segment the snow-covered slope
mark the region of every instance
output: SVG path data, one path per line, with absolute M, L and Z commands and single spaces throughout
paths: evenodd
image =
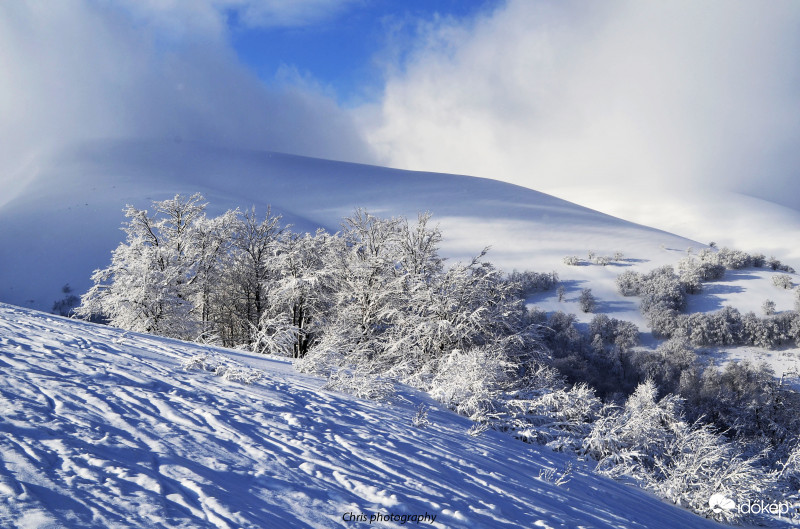
M 336 232 L 342 217 L 351 214 L 356 207 L 366 207 L 374 214 L 416 216 L 417 212 L 432 211 L 444 234 L 443 254 L 462 261 L 478 254 L 487 245 L 493 246 L 488 259 L 506 269 L 569 270 L 574 290 L 591 280 L 601 298 L 616 300 L 611 280 L 620 270 L 620 264 L 601 271 L 587 267 L 564 267 L 562 257 L 592 250 L 603 256 L 622 251 L 630 260 L 622 264 L 645 270 L 661 264 L 674 263 L 685 248 L 700 244 L 664 232 L 620 220 L 532 190 L 484 178 L 404 171 L 263 152 L 221 149 L 195 143 L 114 141 L 97 142 L 39 157 L 27 164 L 18 177 L 26 184 L 17 196 L 0 204 L 0 301 L 47 310 L 62 296 L 61 287 L 68 282 L 78 294 L 88 289 L 92 270 L 108 265 L 111 251 L 123 237 L 120 227 L 126 202 L 145 209 L 153 201 L 201 191 L 210 203 L 209 212 L 214 215 L 230 208 L 255 206 L 262 213 L 269 204 L 297 229 L 312 229 L 321 226 Z M 619 299 L 608 310 L 637 313 Z
M 399 392 L 393 403 L 376 403 L 322 390 L 322 380 L 299 374 L 286 362 L 229 350 L 211 348 L 115 330 L 0 304 L 0 499 L 0 526 L 22 528 L 159 527 L 204 528 L 399 527 L 401 522 L 376 523 L 356 522 L 355 515 L 435 515 L 434 523 L 405 523 L 414 527 L 468 528 L 637 528 L 714 527 L 719 526 L 641 492 L 590 473 L 578 462 L 567 483 L 558 486 L 541 472 L 553 469 L 561 477 L 570 459 L 542 448 L 523 444 L 494 431 L 474 437 L 467 434 L 470 423 L 409 390 Z M 251 385 L 230 381 L 201 370 L 184 370 L 182 364 L 198 354 L 225 356 L 229 365 L 258 370 L 263 377 Z M 431 405 L 428 428 L 414 428 L 410 421 L 422 401 Z
M 724 187 L 651 187 L 644 183 L 638 188 L 602 185 L 574 187 L 553 187 L 552 192 L 556 195 L 632 221 L 655 227 L 707 243 L 714 240 L 719 246 L 733 247 L 752 252 L 761 252 L 768 256 L 773 255 L 784 261 L 800 262 L 800 246 L 796 245 L 800 237 L 800 210 Z

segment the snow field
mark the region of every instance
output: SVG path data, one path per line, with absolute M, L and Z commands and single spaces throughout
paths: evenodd
M 285 361 L 136 334 L 55 317 L 0 304 L 0 431 L 0 526 L 6 527 L 359 527 L 364 523 L 344 520 L 345 514 L 436 515 L 435 521 L 424 526 L 446 528 L 587 527 L 602 528 L 715 527 L 713 523 L 663 503 L 645 493 L 594 475 L 580 461 L 568 472 L 570 457 L 521 443 L 496 432 L 468 436 L 469 421 L 440 408 L 418 392 L 402 388 L 393 403 L 375 403 L 321 390 L 324 380 L 299 374 Z M 219 355 L 235 365 L 263 371 L 263 377 L 250 385 L 228 381 L 205 370 L 185 370 L 180 366 L 198 354 Z M 411 427 L 411 419 L 422 402 L 430 406 L 428 428 Z M 567 483 L 556 486 L 554 477 L 567 473 Z M 370 526 L 398 527 L 395 520 Z

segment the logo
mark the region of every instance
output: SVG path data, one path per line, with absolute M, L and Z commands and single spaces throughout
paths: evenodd
M 709 506 L 713 512 L 719 514 L 719 513 L 732 511 L 736 509 L 736 503 L 731 499 L 721 493 L 714 493 L 710 498 L 708 502 Z
M 739 512 L 737 513 L 741 515 L 776 515 L 780 517 L 791 515 L 795 519 L 800 513 L 800 507 L 793 505 L 788 502 L 781 502 L 767 503 L 763 500 L 753 501 L 749 500 L 743 503 L 738 504 L 733 500 L 722 493 L 715 493 L 709 499 L 708 504 L 714 514 Z

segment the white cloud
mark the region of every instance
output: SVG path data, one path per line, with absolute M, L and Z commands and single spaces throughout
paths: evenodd
M 502 179 L 543 190 L 600 183 L 606 186 L 721 184 L 800 205 L 799 156 L 800 116 L 800 67 L 795 51 L 800 48 L 800 4 L 793 2 L 718 1 L 628 2 L 536 2 L 512 0 L 501 8 L 462 25 L 441 20 L 412 51 L 406 64 L 390 72 L 382 102 L 364 113 L 370 140 L 386 162 L 397 167 L 463 173 Z M 786 186 L 799 192 L 787 199 Z
M 30 175 L 30 161 L 36 152 L 71 143 L 101 138 L 155 138 L 205 141 L 220 145 L 265 149 L 305 155 L 357 161 L 372 161 L 353 120 L 330 99 L 308 87 L 267 87 L 239 62 L 226 40 L 225 13 L 216 2 L 173 1 L 101 2 L 86 0 L 65 0 L 57 2 L 0 2 L 0 71 L 4 72 L 0 90 L 0 183 L 5 201 L 23 185 L 20 168 Z M 250 4 L 235 2 L 242 10 Z

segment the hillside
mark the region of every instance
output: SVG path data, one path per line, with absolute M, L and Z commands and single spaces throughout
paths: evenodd
M 570 458 L 490 430 L 476 437 L 468 435 L 469 421 L 442 409 L 419 393 L 402 388 L 391 403 L 376 403 L 321 389 L 323 380 L 299 374 L 286 361 L 135 334 L 0 304 L 0 363 L 5 374 L 0 380 L 0 490 L 5 498 L 0 506 L 1 527 L 206 527 L 229 528 L 282 527 L 356 527 L 369 525 L 342 518 L 347 514 L 436 515 L 434 523 L 414 525 L 447 528 L 559 527 L 628 528 L 716 527 L 720 526 L 660 501 L 643 492 L 592 474 L 579 461 L 560 487 L 553 482 L 564 474 Z M 184 370 L 181 365 L 200 354 L 222 359 L 222 363 L 262 377 L 250 385 L 225 379 L 205 370 Z M 431 406 L 429 427 L 415 429 L 410 422 L 422 401 Z M 370 526 L 396 528 L 398 521 Z M 547 470 L 555 470 L 555 477 L 546 478 Z
M 79 294 L 88 290 L 91 271 L 108 265 L 110 252 L 121 240 L 122 209 L 126 203 L 147 209 L 152 201 L 201 192 L 209 203 L 209 214 L 217 214 L 229 208 L 255 208 L 262 214 L 269 205 L 297 230 L 312 230 L 319 226 L 335 232 L 342 218 L 361 206 L 380 216 L 403 215 L 415 218 L 418 212 L 431 211 L 444 232 L 443 254 L 453 260 L 466 260 L 478 254 L 485 246 L 492 246 L 488 259 L 508 271 L 515 268 L 540 271 L 565 270 L 562 257 L 591 250 L 603 255 L 621 252 L 633 260 L 625 263 L 643 270 L 676 261 L 688 246 L 700 247 L 700 243 L 615 218 L 532 190 L 484 178 L 406 171 L 263 152 L 225 149 L 196 143 L 103 141 L 62 150 L 36 160 L 20 178 L 27 181 L 19 195 L 0 198 L 0 301 L 47 311 L 61 295 L 61 287 L 67 283 Z M 614 297 L 614 289 L 602 281 L 619 274 L 619 266 L 603 271 L 573 268 L 569 272 L 576 285 L 596 278 L 601 297 Z M 636 314 L 626 303 L 618 311 Z

